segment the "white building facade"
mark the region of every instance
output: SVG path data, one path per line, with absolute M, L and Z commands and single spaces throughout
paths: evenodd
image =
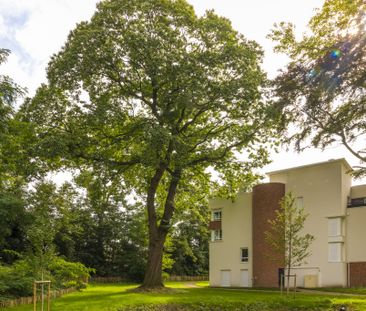
M 283 269 L 281 257 L 273 253 L 264 238 L 264 232 L 270 229 L 268 220 L 275 218 L 275 212 L 279 207 L 279 201 L 287 192 L 291 192 L 297 197 L 297 204 L 303 205 L 308 216 L 303 231 L 316 237 L 311 246 L 311 254 L 303 265 L 294 269 L 298 286 L 306 287 L 351 286 L 366 286 L 366 185 L 351 187 L 351 167 L 343 158 L 269 173 L 270 183 L 256 185 L 251 193 L 239 193 L 235 201 L 216 199 L 209 201 L 212 214 L 210 252 L 210 286 L 234 287 L 278 287 Z

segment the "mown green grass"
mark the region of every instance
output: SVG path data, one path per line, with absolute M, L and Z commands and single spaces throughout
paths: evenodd
M 343 293 L 361 295 L 366 295 L 366 287 L 341 288 L 337 287 L 331 287 L 327 288 L 319 288 L 319 290 L 329 292 Z M 317 290 L 316 288 L 315 290 Z
M 134 307 L 156 305 L 160 306 L 165 305 L 175 305 L 177 311 L 182 306 L 190 306 L 194 310 L 312 310 L 338 310 L 335 306 L 345 304 L 353 306 L 347 310 L 366 310 L 366 297 L 328 296 L 321 296 L 298 293 L 295 298 L 282 296 L 277 292 L 262 291 L 235 289 L 226 289 L 210 288 L 206 286 L 202 286 L 197 288 L 192 287 L 192 283 L 173 282 L 166 285 L 174 289 L 171 291 L 166 291 L 155 293 L 139 293 L 128 291 L 135 288 L 136 284 L 105 284 L 101 285 L 95 284 L 82 291 L 69 294 L 57 299 L 52 302 L 52 311 L 97 311 L 101 310 L 112 311 L 122 310 L 127 307 Z M 33 310 L 31 305 L 24 305 L 16 308 L 2 309 L 8 311 L 28 311 Z M 207 283 L 200 282 L 199 285 L 207 285 Z M 252 303 L 254 307 L 248 307 Z

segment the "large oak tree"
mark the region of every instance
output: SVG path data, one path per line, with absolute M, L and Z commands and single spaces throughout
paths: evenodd
M 145 202 L 148 218 L 149 254 L 143 287 L 162 287 L 162 259 L 165 241 L 171 225 L 174 211 L 192 208 L 192 197 L 205 197 L 216 186 L 220 186 L 220 194 L 231 195 L 254 180 L 253 169 L 268 162 L 266 148 L 272 143 L 272 108 L 262 101 L 261 90 L 266 80 L 261 68 L 262 50 L 255 42 L 247 40 L 233 29 L 229 21 L 209 11 L 202 17 L 196 16 L 192 7 L 185 0 L 107 0 L 98 4 L 96 12 L 90 21 L 81 23 L 71 32 L 65 45 L 59 53 L 53 56 L 48 68 L 48 84 L 40 87 L 34 99 L 23 107 L 23 111 L 35 125 L 40 140 L 39 154 L 49 159 L 54 168 L 61 165 L 78 167 L 99 166 L 123 177 L 123 187 Z M 211 182 L 211 170 L 217 171 L 216 183 Z M 243 153 L 240 161 L 236 156 Z

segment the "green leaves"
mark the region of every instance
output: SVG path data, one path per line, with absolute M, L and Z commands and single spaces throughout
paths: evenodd
M 133 178 L 148 180 L 155 168 L 164 162 L 169 173 L 177 169 L 192 170 L 196 166 L 213 167 L 217 170 L 241 170 L 263 165 L 267 156 L 263 148 L 272 134 L 271 105 L 260 101 L 260 88 L 265 82 L 265 76 L 259 66 L 263 53 L 255 42 L 249 41 L 232 29 L 230 22 L 210 11 L 203 17 L 195 16 L 193 8 L 184 1 L 120 1 L 103 1 L 91 21 L 79 24 L 71 33 L 67 42 L 60 53 L 54 55 L 48 69 L 49 85 L 42 86 L 24 111 L 28 119 L 35 122 L 40 140 L 39 150 L 44 158 L 52 159 L 49 165 L 104 165 L 116 171 L 124 171 L 124 178 L 131 178 L 127 168 L 134 167 L 138 175 L 133 174 Z M 243 176 L 238 173 L 223 174 L 224 179 L 238 185 L 232 188 L 233 193 L 243 182 L 234 182 L 238 178 L 245 181 L 247 173 L 242 172 Z M 248 148 L 254 156 L 239 167 L 236 160 L 235 152 L 242 152 Z M 140 183 L 136 180 L 129 180 L 136 185 Z M 142 193 L 144 188 L 137 190 Z
M 276 217 L 272 220 L 268 221 L 271 227 L 269 231 L 265 232 L 265 239 L 268 244 L 280 257 L 284 256 L 284 262 L 289 274 L 292 267 L 297 267 L 304 263 L 306 258 L 310 256 L 309 248 L 314 238 L 313 236 L 307 233 L 304 234 L 303 228 L 308 215 L 305 212 L 304 207 L 298 206 L 295 196 L 289 191 L 283 198 L 280 203 L 280 209 L 276 211 Z
M 299 41 L 295 40 L 293 32 L 293 26 L 282 23 L 272 31 L 271 38 L 278 43 L 276 51 L 286 53 L 291 60 L 288 66 L 273 81 L 274 91 L 272 95 L 276 100 L 278 108 L 283 111 L 283 124 L 293 124 L 299 129 L 288 133 L 286 142 L 294 142 L 297 150 L 302 150 L 310 145 L 324 149 L 329 145 L 342 144 L 363 163 L 366 159 L 364 155 L 363 140 L 366 134 L 365 121 L 365 110 L 366 64 L 365 60 L 366 42 L 365 34 L 366 24 L 365 12 L 366 8 L 364 1 L 335 0 L 337 1 L 325 1 L 323 8 L 310 20 L 309 30 Z M 360 175 L 364 174 L 365 170 L 363 167 L 355 174 Z

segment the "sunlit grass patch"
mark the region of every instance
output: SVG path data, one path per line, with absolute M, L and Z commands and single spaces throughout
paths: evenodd
M 130 290 L 136 288 L 137 284 L 93 284 L 81 292 L 77 292 L 66 295 L 52 302 L 52 311 L 95 311 L 104 310 L 108 311 L 131 310 L 145 310 L 152 311 L 159 310 L 163 311 L 186 310 L 218 311 L 225 310 L 280 311 L 309 310 L 330 311 L 337 310 L 334 306 L 348 305 L 353 307 L 346 310 L 366 310 L 366 299 L 362 297 L 334 296 L 324 296 L 302 293 L 298 293 L 295 298 L 291 296 L 287 297 L 275 291 L 263 291 L 257 290 L 210 288 L 206 282 L 169 282 L 165 285 L 175 290 L 153 293 L 137 293 Z M 26 305 L 17 308 L 3 309 L 7 311 L 29 311 L 32 306 Z

